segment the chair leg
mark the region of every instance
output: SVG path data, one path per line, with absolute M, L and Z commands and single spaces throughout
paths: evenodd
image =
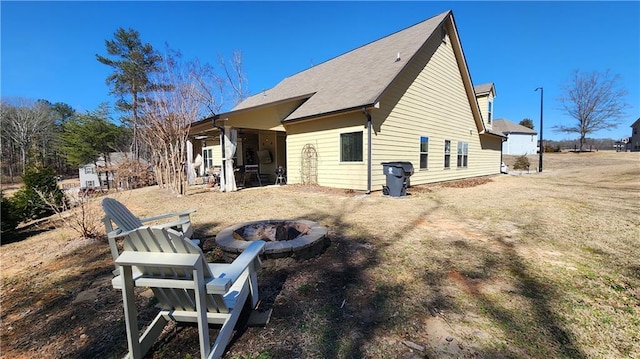
M 137 312 L 134 293 L 134 285 L 132 275 L 132 266 L 122 266 L 121 268 L 123 281 L 122 293 L 123 297 L 123 303 L 129 353 L 128 357 L 132 359 L 142 359 L 143 355 L 138 336 L 138 327 Z
M 141 352 L 145 355 L 151 348 L 164 329 L 168 321 L 164 313 L 160 312 L 156 317 L 143 334 L 140 339 Z
M 207 359 L 219 359 L 224 353 L 228 344 L 232 337 L 233 331 L 240 316 L 245 303 L 249 294 L 249 288 L 245 285 L 238 297 L 234 307 L 228 318 L 222 326 L 215 342 Z
M 195 279 L 195 295 L 197 314 L 197 318 L 199 338 L 201 358 L 204 359 L 210 357 L 210 352 L 212 349 L 210 346 L 208 321 L 207 318 L 206 293 L 204 282 L 203 271 L 199 270 L 199 264 L 193 271 L 193 275 Z
M 154 343 L 168 322 L 163 312 L 160 312 L 146 330 L 141 337 L 138 337 L 138 329 L 137 310 L 135 302 L 134 288 L 132 276 L 132 266 L 123 266 L 122 269 L 123 286 L 122 290 L 123 294 L 123 303 L 127 335 L 128 347 L 129 351 L 128 358 L 135 359 L 142 359 Z

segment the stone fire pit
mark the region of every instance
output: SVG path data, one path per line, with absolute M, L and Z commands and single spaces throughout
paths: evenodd
M 309 258 L 322 252 L 329 243 L 327 236 L 327 228 L 312 221 L 304 220 L 259 220 L 261 221 L 244 222 L 226 228 L 217 234 L 215 240 L 218 246 L 222 249 L 225 259 L 231 261 L 241 253 L 252 241 L 261 240 L 266 242 L 263 254 L 263 258 L 279 258 L 292 256 L 299 258 Z

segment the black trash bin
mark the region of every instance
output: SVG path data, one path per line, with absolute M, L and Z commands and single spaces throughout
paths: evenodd
M 385 162 L 381 163 L 383 167 L 383 172 L 386 176 L 386 186 L 383 186 L 383 194 L 389 195 L 395 197 L 406 196 L 406 192 L 409 182 L 409 178 L 414 172 L 413 166 L 411 162 L 406 162 L 398 161 L 396 162 Z

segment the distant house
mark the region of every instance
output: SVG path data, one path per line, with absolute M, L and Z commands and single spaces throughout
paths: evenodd
M 632 131 L 632 135 L 628 144 L 628 148 L 633 152 L 639 152 L 640 150 L 640 118 L 639 118 L 631 125 Z
M 118 176 L 117 168 L 124 164 L 134 162 L 132 153 L 128 152 L 111 152 L 108 161 L 105 160 L 104 156 L 100 156 L 96 162 L 83 165 L 79 167 L 80 189 L 89 189 L 122 187 L 127 188 L 131 187 L 131 175 L 128 173 Z M 142 165 L 142 170 L 138 171 L 140 173 L 135 173 L 135 177 L 142 178 L 149 178 L 147 161 L 139 160 Z M 122 171 L 129 171 L 128 167 Z
M 625 152 L 629 150 L 630 137 L 626 137 L 614 142 L 613 147 L 613 149 L 617 152 Z
M 500 174 L 503 135 L 492 127 L 494 87 L 492 83 L 480 88 L 474 88 L 463 52 L 452 11 L 447 11 L 417 24 L 362 46 L 286 78 L 274 87 L 247 98 L 230 111 L 193 124 L 190 132 L 193 154 L 202 154 L 201 172 L 218 165 L 227 173 L 232 173 L 231 163 L 241 171 L 248 165 L 257 166 L 259 173 L 275 181 L 275 170 L 280 166 L 286 167 L 289 184 L 316 184 L 330 187 L 359 190 L 381 189 L 385 183 L 382 162 L 405 161 L 412 162 L 415 172 L 410 179 L 412 185 Z
M 95 164 L 88 164 L 80 166 L 79 171 L 80 188 L 83 189 L 87 188 L 90 189 L 96 188 L 100 188 L 101 180 L 98 174 L 98 172 Z
M 537 132 L 527 127 L 515 123 L 505 119 L 496 119 L 493 124 L 493 129 L 502 133 L 507 137 L 506 141 L 502 143 L 502 153 L 508 155 L 519 155 L 536 154 L 538 150 Z

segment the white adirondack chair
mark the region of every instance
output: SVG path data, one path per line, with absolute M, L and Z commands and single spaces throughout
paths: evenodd
M 177 217 L 178 220 L 164 223 L 159 225 L 165 228 L 172 228 L 182 233 L 186 238 L 191 238 L 193 231 L 190 219 L 190 214 L 196 211 L 191 210 L 180 212 L 170 213 L 152 217 L 141 219 L 137 217 L 123 204 L 115 199 L 111 198 L 104 198 L 102 201 L 102 207 L 106 215 L 103 220 L 109 243 L 111 253 L 114 260 L 119 257 L 119 252 L 116 239 L 113 235 L 119 232 L 115 230 L 119 228 L 121 232 L 128 232 L 142 226 L 146 223 Z M 191 239 L 194 244 L 199 245 L 200 241 L 196 239 Z M 117 274 L 117 267 L 113 274 Z M 113 223 L 117 226 L 115 229 Z
M 259 297 L 256 271 L 261 267 L 259 256 L 265 244 L 262 240 L 253 242 L 230 264 L 207 264 L 202 252 L 198 247 L 178 232 L 170 229 L 143 226 L 133 231 L 116 234 L 124 237 L 122 254 L 115 261 L 121 268 L 121 274 L 112 280 L 113 287 L 122 290 L 129 352 L 127 358 L 140 359 L 145 355 L 165 326 L 171 320 L 179 322 L 197 322 L 199 334 L 201 358 L 219 358 L 224 352 L 246 301 L 250 300 L 251 309 L 256 308 Z M 138 325 L 134 291 L 135 286 L 151 287 L 162 309 L 140 338 L 138 336 Z M 222 326 L 213 345 L 210 347 L 209 324 L 217 324 Z

